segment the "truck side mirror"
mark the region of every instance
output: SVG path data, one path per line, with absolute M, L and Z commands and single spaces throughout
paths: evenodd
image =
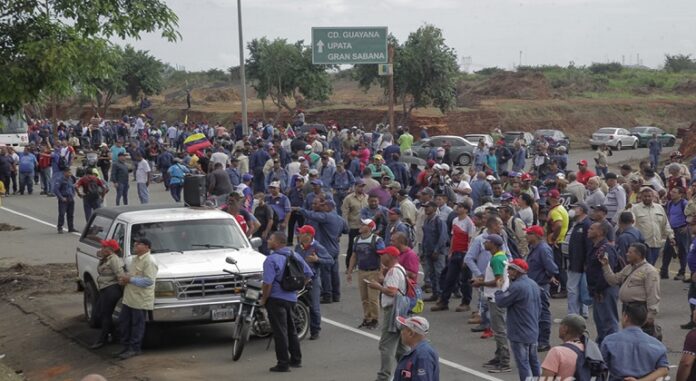
M 257 249 L 261 247 L 262 243 L 263 243 L 261 238 L 259 237 L 255 237 L 251 239 L 250 242 L 253 248 L 257 250 Z

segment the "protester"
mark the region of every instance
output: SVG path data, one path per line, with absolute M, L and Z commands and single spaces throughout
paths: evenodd
M 322 267 L 330 266 L 334 263 L 334 259 L 330 256 L 328 252 L 318 241 L 314 239 L 315 234 L 315 230 L 312 226 L 306 225 L 297 229 L 299 243 L 295 247 L 295 252 L 301 255 L 314 273 L 311 279 L 310 298 L 310 340 L 318 340 L 321 329 L 321 313 L 320 308 L 321 286 L 321 278 L 320 274 Z
M 76 191 L 74 181 L 70 168 L 67 168 L 62 171 L 63 176 L 55 183 L 54 192 L 58 200 L 58 217 L 57 230 L 59 234 L 63 234 L 63 224 L 67 218 L 68 232 L 77 232 L 74 226 L 74 209 L 75 203 L 74 199 Z
M 273 333 L 277 364 L 269 369 L 272 372 L 289 372 L 291 367 L 299 368 L 302 364 L 302 357 L 300 343 L 292 314 L 293 309 L 297 301 L 297 291 L 286 291 L 281 284 L 288 259 L 291 255 L 302 264 L 306 283 L 313 279 L 314 273 L 301 256 L 291 249 L 286 247 L 287 237 L 284 232 L 274 232 L 268 241 L 270 253 L 266 258 L 263 264 L 263 275 L 262 296 L 259 303 L 266 308 Z
M 554 261 L 552 248 L 544 241 L 544 232 L 542 227 L 535 225 L 525 230 L 529 244 L 529 254 L 526 259 L 528 267 L 528 278 L 537 284 L 539 290 L 540 298 L 538 326 L 539 335 L 538 340 L 538 351 L 543 352 L 550 349 L 551 316 L 550 307 L 550 286 L 558 284 L 558 276 L 559 270 Z
M 418 316 L 406 318 L 399 316 L 397 322 L 401 328 L 400 333 L 401 342 L 410 349 L 399 361 L 394 373 L 393 381 L 409 381 L 413 380 L 434 381 L 439 381 L 439 355 L 426 338 L 426 336 L 429 332 L 429 322 L 423 317 Z
M 145 331 L 146 313 L 154 309 L 155 289 L 155 284 L 158 268 L 157 264 L 150 254 L 152 245 L 149 239 L 142 237 L 134 238 L 133 254 L 135 255 L 126 273 L 118 277 L 118 283 L 124 287 L 121 311 L 119 315 L 120 339 L 124 349 L 117 354 L 120 359 L 124 360 L 141 354 L 141 349 Z
M 676 379 L 678 381 L 690 381 L 696 379 L 696 330 L 691 330 L 686 336 L 683 346 L 682 354 L 677 372 Z M 696 324 L 696 312 L 692 311 L 691 323 Z M 688 300 L 692 308 L 696 305 L 696 298 L 692 298 Z
M 111 174 L 111 181 L 116 189 L 116 198 L 115 203 L 118 207 L 123 201 L 123 205 L 128 205 L 129 174 L 127 165 L 125 163 L 126 156 L 124 151 L 117 154 L 117 160 L 114 161 Z
M 669 223 L 665 210 L 661 205 L 654 203 L 654 190 L 649 187 L 643 187 L 640 191 L 640 198 L 642 202 L 632 206 L 631 211 L 635 217 L 635 226 L 642 234 L 649 249 L 649 253 L 647 259 L 651 265 L 655 265 L 659 256 L 660 250 L 668 239 L 672 246 L 676 246 L 676 242 L 674 238 L 674 233 Z
M 151 169 L 149 164 L 147 160 L 145 160 L 141 154 L 136 154 L 135 158 L 134 156 L 136 166 L 135 171 L 136 182 L 139 200 L 141 204 L 149 204 L 149 192 L 148 188 L 151 180 Z
M 572 314 L 580 315 L 584 317 L 588 317 L 588 307 L 581 302 L 580 293 L 581 282 L 584 275 L 587 256 L 593 246 L 592 242 L 588 239 L 588 230 L 592 223 L 590 219 L 587 215 L 589 209 L 585 203 L 582 202 L 570 205 L 574 214 L 574 224 L 570 233 L 570 237 L 568 243 L 568 250 L 567 295 L 567 311 L 569 315 Z
M 353 253 L 346 271 L 346 279 L 349 284 L 352 282 L 352 274 L 357 266 L 358 274 L 358 287 L 362 304 L 363 314 L 363 321 L 357 328 L 362 328 L 375 329 L 378 325 L 378 313 L 379 293 L 374 289 L 368 288 L 366 284 L 372 281 L 378 281 L 380 274 L 380 260 L 378 252 L 386 247 L 381 237 L 377 236 L 374 232 L 376 225 L 373 221 L 369 219 L 361 220 L 361 225 L 359 229 L 359 234 L 355 239 L 353 246 Z
M 85 217 L 85 221 L 89 221 L 93 210 L 100 208 L 106 194 L 109 190 L 105 182 L 90 172 L 88 172 L 75 183 L 75 188 L 77 196 L 83 199 L 83 206 Z
M 436 214 L 437 204 L 431 200 L 423 205 L 425 212 L 425 218 L 423 228 L 423 238 L 421 246 L 422 250 L 421 255 L 421 262 L 424 268 L 424 273 L 429 277 L 432 290 L 432 296 L 424 300 L 433 302 L 438 301 L 441 293 L 440 282 L 440 277 L 445 265 L 445 261 L 448 237 L 446 223 Z
M 116 240 L 102 240 L 99 255 L 99 263 L 97 267 L 98 276 L 97 279 L 99 290 L 97 301 L 94 307 L 92 318 L 94 322 L 101 322 L 101 327 L 100 336 L 90 347 L 90 349 L 97 349 L 102 347 L 108 343 L 110 338 L 115 338 L 115 330 L 112 316 L 115 308 L 123 293 L 123 289 L 118 283 L 119 279 L 124 273 L 124 264 L 118 254 L 121 248 Z
M 618 262 L 614 247 L 610 245 L 606 238 L 609 229 L 603 224 L 596 222 L 590 226 L 587 236 L 592 243 L 591 251 L 588 254 L 585 270 L 587 281 L 588 292 L 593 299 L 593 318 L 597 331 L 597 343 L 601 344 L 602 340 L 607 336 L 618 331 L 618 311 L 617 307 L 618 293 L 617 287 L 609 284 L 604 277 L 603 268 L 604 257 L 610 267 L 616 268 Z

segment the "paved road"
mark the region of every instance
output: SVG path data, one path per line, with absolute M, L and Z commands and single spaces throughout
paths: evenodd
M 235 380 L 241 379 L 274 380 L 279 376 L 267 373 L 267 368 L 275 363 L 272 349 L 266 350 L 267 340 L 253 340 L 247 348 L 241 362 L 231 363 L 230 324 L 213 325 L 180 327 L 165 330 L 164 342 L 161 346 L 148 350 L 146 354 L 129 362 L 128 367 L 142 367 L 144 374 L 152 379 L 217 379 L 231 376 Z M 324 321 L 321 339 L 315 342 L 303 341 L 304 368 L 292 371 L 292 379 L 323 380 L 367 380 L 372 379 L 379 365 L 377 345 L 379 331 L 364 331 L 353 328 L 361 321 L 360 302 L 355 284 L 349 285 L 343 284 L 342 302 L 322 306 Z M 54 226 L 57 206 L 56 199 L 35 195 L 3 198 L 4 207 L 0 209 L 0 221 L 23 227 L 20 231 L 0 233 L 4 248 L 0 255 L 0 265 L 20 261 L 33 264 L 56 263 L 73 263 L 76 236 L 71 234 L 57 235 Z M 466 321 L 468 314 L 452 312 L 431 313 L 428 309 L 424 314 L 431 322 L 432 332 L 430 338 L 442 357 L 441 380 L 515 380 L 517 373 L 489 376 L 480 365 L 492 357 L 495 347 L 492 339 L 483 340 L 470 331 Z M 666 344 L 670 351 L 670 364 L 677 364 L 681 345 L 686 332 L 678 329 L 678 325 L 686 321 L 688 314 L 685 283 L 668 280 L 662 283 L 663 300 L 658 322 L 663 326 Z M 62 331 L 79 341 L 87 343 L 93 340 L 95 332 L 87 329 L 80 319 L 82 310 L 80 293 L 65 295 L 41 297 L 36 302 L 36 310 L 61 327 Z M 648 151 L 642 150 L 619 152 L 610 159 L 615 162 L 646 157 Z M 171 203 L 171 199 L 159 183 L 151 188 L 152 203 Z M 554 318 L 565 316 L 565 300 L 553 300 L 552 311 Z M 571 154 L 571 162 L 592 157 L 592 152 L 580 151 Z M 75 216 L 78 229 L 84 226 L 84 218 L 79 200 Z M 105 356 L 113 349 L 104 349 L 101 355 L 106 367 L 111 361 Z M 560 341 L 555 338 L 558 326 L 554 324 L 552 336 L 554 345 Z M 131 199 L 137 204 L 137 195 L 131 186 Z M 114 194 L 107 196 L 107 203 L 112 206 Z M 593 322 L 589 319 L 590 330 L 594 331 Z M 25 372 L 32 366 L 24 365 Z

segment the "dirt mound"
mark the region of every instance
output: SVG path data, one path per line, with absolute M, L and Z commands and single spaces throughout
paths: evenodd
M 463 81 L 459 83 L 457 90 L 458 95 L 457 102 L 461 107 L 469 107 L 478 103 L 477 100 L 494 98 L 503 99 L 528 99 L 532 100 L 547 99 L 552 99 L 552 94 L 551 87 L 546 78 L 542 73 L 534 72 L 502 72 L 492 75 L 487 79 L 477 83 L 472 83 Z
M 675 85 L 673 88 L 674 91 L 681 94 L 696 94 L 696 81 L 692 80 L 686 80 Z
M 75 281 L 77 278 L 77 273 L 74 264 L 53 264 L 34 266 L 19 263 L 10 267 L 0 269 L 0 295 L 5 296 L 28 295 L 63 293 L 68 292 L 75 289 Z
M 20 230 L 24 228 L 4 223 L 0 223 L 0 231 L 11 231 Z

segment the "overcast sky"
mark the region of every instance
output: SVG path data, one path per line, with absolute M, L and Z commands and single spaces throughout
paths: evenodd
M 518 64 L 521 50 L 523 65 L 557 64 L 565 66 L 572 61 L 577 65 L 611 61 L 635 64 L 638 54 L 643 65 L 657 67 L 663 63 L 665 54 L 696 54 L 696 1 L 692 0 L 242 0 L 244 35 L 245 41 L 265 36 L 271 39 L 281 37 L 293 42 L 301 39 L 310 42 L 312 26 L 385 26 L 401 41 L 423 24 L 430 23 L 442 29 L 448 45 L 454 48 L 461 62 L 463 57 L 471 57 L 471 70 L 492 66 L 510 68 Z M 157 34 L 145 35 L 140 41 L 128 41 L 139 49 L 148 50 L 162 61 L 191 70 L 205 70 L 211 68 L 225 68 L 239 64 L 236 0 L 164 0 L 178 15 L 182 40 L 176 43 L 168 43 Z

